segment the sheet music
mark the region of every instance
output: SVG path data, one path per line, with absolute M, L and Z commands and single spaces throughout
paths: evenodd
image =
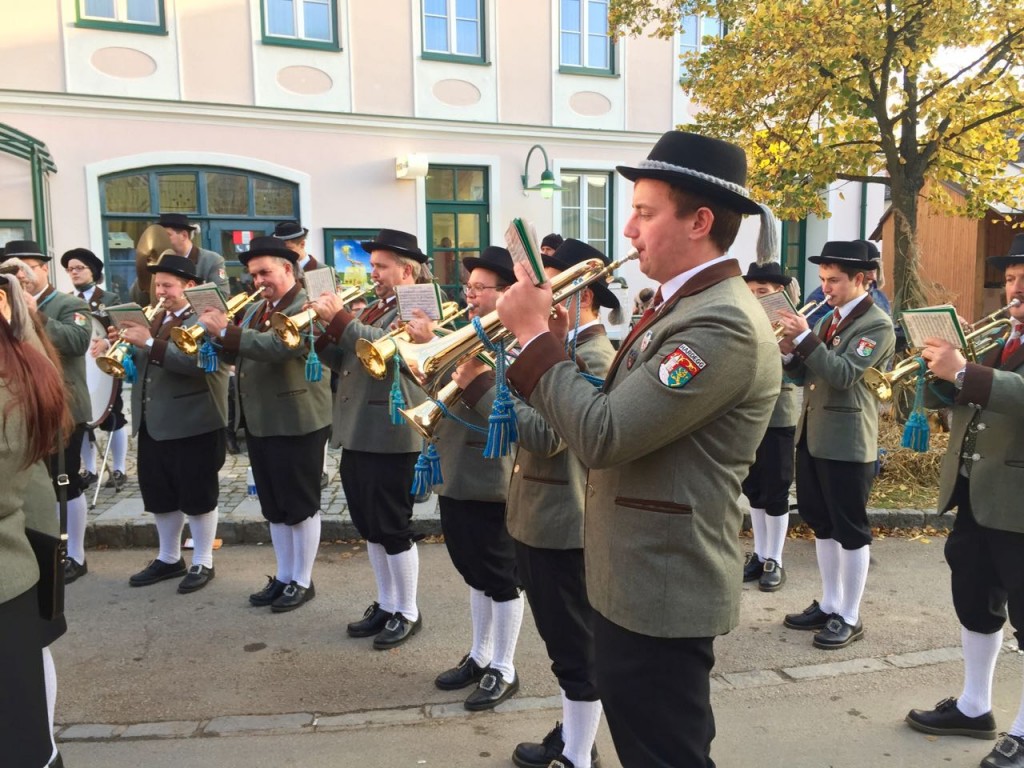
M 758 300 L 768 317 L 770 322 L 773 326 L 781 321 L 781 311 L 788 311 L 797 314 L 797 310 L 793 305 L 786 291 L 784 290 L 774 292 L 758 298 Z
M 112 324 L 119 330 L 123 329 L 126 324 L 135 324 L 147 327 L 149 326 L 149 322 L 142 307 L 138 304 L 135 302 L 106 307 L 105 309 Z
M 432 320 L 438 321 L 442 320 L 442 312 L 440 291 L 437 285 L 432 283 L 404 285 L 395 286 L 395 290 L 398 304 L 398 319 L 406 322 L 413 319 L 413 309 L 420 309 Z
M 539 285 L 547 281 L 537 243 L 536 233 L 532 224 L 521 219 L 517 218 L 512 220 L 505 234 L 506 245 L 512 257 L 513 263 L 521 263 L 527 266 L 535 285 Z
M 213 283 L 204 283 L 206 284 L 183 290 L 185 295 L 197 316 L 208 308 L 214 308 L 223 311 L 227 311 L 227 305 L 223 296 L 217 286 Z
M 963 350 L 966 346 L 966 340 L 954 307 L 948 306 L 906 310 L 901 314 L 901 322 L 907 334 L 909 345 L 914 348 L 920 348 L 924 346 L 924 339 L 934 337 L 945 340 Z
M 325 293 L 335 293 L 337 289 L 337 277 L 333 268 L 329 267 L 324 267 L 304 272 L 303 281 L 308 299 L 312 301 Z

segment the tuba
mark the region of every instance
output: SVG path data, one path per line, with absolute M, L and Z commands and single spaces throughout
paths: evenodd
M 97 356 L 96 365 L 102 372 L 116 379 L 124 379 L 126 374 L 124 364 L 125 358 L 132 354 L 131 349 L 132 345 L 123 340 L 123 331 L 118 339 L 104 355 Z M 148 307 L 143 310 L 147 320 L 151 323 L 157 314 L 162 308 L 165 299 L 161 298 L 156 305 Z
M 143 295 L 140 303 L 149 303 L 150 299 L 152 275 L 147 268 L 158 263 L 161 255 L 172 247 L 170 239 L 165 229 L 161 225 L 154 224 L 147 227 L 140 236 L 135 246 L 136 254 L 135 263 L 138 289 Z
M 369 374 L 380 381 L 386 377 L 388 364 L 397 351 L 397 342 L 402 341 L 412 343 L 403 326 L 394 330 L 383 336 L 373 341 L 362 339 L 357 340 L 355 350 L 357 356 Z M 442 306 L 442 318 L 440 325 L 446 325 L 456 320 L 468 311 L 468 307 L 460 311 L 456 302 L 444 302 Z
M 315 311 L 311 309 L 306 309 L 290 317 L 281 312 L 276 312 L 271 318 L 271 325 L 274 331 L 288 349 L 296 349 L 302 342 L 303 338 L 308 332 L 310 325 L 316 321 L 317 316 Z M 367 291 L 360 285 L 347 285 L 340 288 L 337 293 L 343 304 L 347 304 L 364 295 Z
M 188 356 L 196 354 L 206 330 L 202 323 L 187 327 L 176 327 L 171 330 L 171 337 L 177 347 Z M 229 320 L 252 301 L 262 296 L 262 289 L 256 289 L 251 294 L 241 293 L 228 299 L 226 313 Z
M 993 349 L 1004 344 L 1005 338 L 1012 329 L 1012 324 L 1008 317 L 1002 316 L 1021 304 L 1020 299 L 1013 299 L 1009 304 L 984 317 L 971 325 L 971 330 L 965 337 L 967 344 L 964 353 L 969 362 L 977 362 Z M 922 357 L 914 356 L 895 366 L 891 371 L 883 372 L 874 368 L 868 368 L 864 374 L 864 382 L 879 401 L 886 402 L 891 400 L 897 386 L 921 372 Z M 933 380 L 934 376 L 929 369 L 924 372 L 925 380 Z

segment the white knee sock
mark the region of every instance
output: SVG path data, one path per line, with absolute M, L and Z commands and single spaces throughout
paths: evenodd
M 57 680 L 54 662 L 50 648 L 47 646 L 42 649 L 45 688 L 49 722 L 49 730 L 52 748 L 51 755 L 51 762 L 56 756 L 57 750 L 53 735 L 54 731 L 54 719 L 57 690 Z
M 154 514 L 159 540 L 159 552 L 157 559 L 170 564 L 177 563 L 181 558 L 181 539 L 186 517 L 182 511 L 172 511 L 174 512 Z
M 326 443 L 324 447 L 323 464 L 322 470 L 324 474 L 329 472 L 329 461 L 328 446 Z
M 86 471 L 95 474 L 96 470 L 96 447 L 86 434 L 82 442 L 81 454 L 82 468 Z
M 773 559 L 781 565 L 783 549 L 788 531 L 789 517 L 788 513 L 780 516 L 772 516 L 766 515 L 765 520 L 766 531 L 765 542 L 762 554 L 765 559 Z
M 562 734 L 564 742 L 563 753 L 577 768 L 591 768 L 591 753 L 596 737 L 602 714 L 602 706 L 600 701 L 577 701 L 569 699 L 562 690 L 562 701 L 563 717 Z
M 219 508 L 215 507 L 209 512 L 202 515 L 189 515 L 188 520 L 190 532 L 193 542 L 193 550 L 192 565 L 204 565 L 209 568 L 213 568 L 213 548 L 219 516 Z
M 126 469 L 126 460 L 128 445 L 128 430 L 127 425 L 110 433 L 112 462 L 113 470 L 124 473 Z
M 837 611 L 849 625 L 856 625 L 859 619 L 859 608 L 866 584 L 870 560 L 870 545 L 865 545 L 854 550 L 840 549 L 839 556 L 839 571 L 842 593 L 839 607 Z
M 68 556 L 80 564 L 85 564 L 84 539 L 88 517 L 87 503 L 85 493 L 67 502 L 67 514 Z M 59 515 L 59 504 L 57 508 Z
M 840 545 L 833 539 L 815 539 L 817 562 L 822 583 L 822 598 L 820 604 L 821 610 L 827 614 L 838 612 L 842 601 L 842 583 L 839 576 L 839 555 Z
M 766 559 L 766 524 L 765 526 L 766 513 L 764 509 L 751 507 L 750 513 L 754 545 L 754 552 L 762 561 Z
M 289 526 L 282 523 L 269 523 L 270 530 L 276 561 L 276 580 L 287 584 L 293 580 L 293 537 Z
M 470 607 L 472 626 L 472 644 L 469 655 L 480 667 L 485 667 L 490 664 L 493 654 L 493 616 L 492 611 L 493 601 L 479 590 L 470 587 Z
M 312 582 L 311 576 L 314 563 L 319 547 L 321 531 L 321 515 L 318 513 L 296 525 L 291 526 L 293 554 L 292 578 L 300 587 L 309 587 Z
M 388 563 L 388 557 L 383 545 L 376 543 L 367 543 L 367 553 L 373 570 L 378 591 L 377 601 L 383 611 L 390 613 L 395 613 L 397 604 L 394 581 Z
M 511 682 L 515 676 L 514 657 L 524 611 L 525 600 L 522 594 L 512 600 L 499 602 L 492 600 L 492 612 L 494 619 L 494 653 L 490 664 L 491 668 L 501 673 L 503 679 L 507 682 Z
M 964 688 L 957 701 L 957 708 L 968 717 L 977 717 L 992 711 L 992 681 L 1003 636 L 1002 631 L 989 634 L 974 632 L 961 626 L 961 636 L 964 661 Z M 1022 720 L 1019 713 L 1017 720 Z
M 419 612 L 417 604 L 417 593 L 419 562 L 417 546 L 414 542 L 409 550 L 393 555 L 387 555 L 387 563 L 394 583 L 396 599 L 396 612 L 400 613 L 411 622 L 415 622 L 419 616 Z

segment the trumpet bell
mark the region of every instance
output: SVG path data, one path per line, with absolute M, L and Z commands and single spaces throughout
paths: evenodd
M 119 343 L 106 354 L 96 357 L 96 366 L 105 374 L 117 379 L 124 379 L 126 374 L 123 361 L 129 351 L 127 345 L 123 343 Z
M 315 310 L 305 310 L 289 317 L 283 313 L 275 313 L 271 318 L 271 326 L 280 339 L 288 349 L 296 349 L 302 342 L 316 316 Z
M 203 325 L 195 325 L 188 327 L 176 327 L 171 330 L 171 336 L 172 340 L 181 351 L 187 355 L 193 355 L 197 353 L 199 346 L 199 342 L 205 332 Z
M 355 350 L 357 357 L 370 375 L 379 380 L 383 380 L 387 374 L 387 366 L 398 350 L 397 343 L 399 336 L 388 336 L 374 342 L 364 339 L 357 339 Z
M 436 401 L 428 399 L 419 405 L 412 408 L 399 409 L 399 413 L 405 418 L 406 422 L 416 430 L 422 438 L 429 441 L 433 439 L 435 430 L 445 415 L 445 410 L 437 403 L 443 403 L 445 408 L 450 408 L 462 397 L 462 391 L 454 382 L 450 382 L 437 393 Z
M 870 390 L 879 401 L 883 402 L 887 402 L 891 401 L 893 394 L 893 386 L 887 378 L 886 374 L 874 368 L 870 368 L 865 371 L 863 380 Z

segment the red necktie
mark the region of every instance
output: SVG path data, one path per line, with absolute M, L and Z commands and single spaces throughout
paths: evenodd
M 840 311 L 837 307 L 833 312 L 831 322 L 826 334 L 825 339 L 826 343 L 831 341 L 841 321 L 841 316 Z
M 1021 346 L 1021 339 L 1019 335 L 1010 339 L 1004 346 L 1001 357 L 1001 364 L 1005 364 L 1009 359 Z

